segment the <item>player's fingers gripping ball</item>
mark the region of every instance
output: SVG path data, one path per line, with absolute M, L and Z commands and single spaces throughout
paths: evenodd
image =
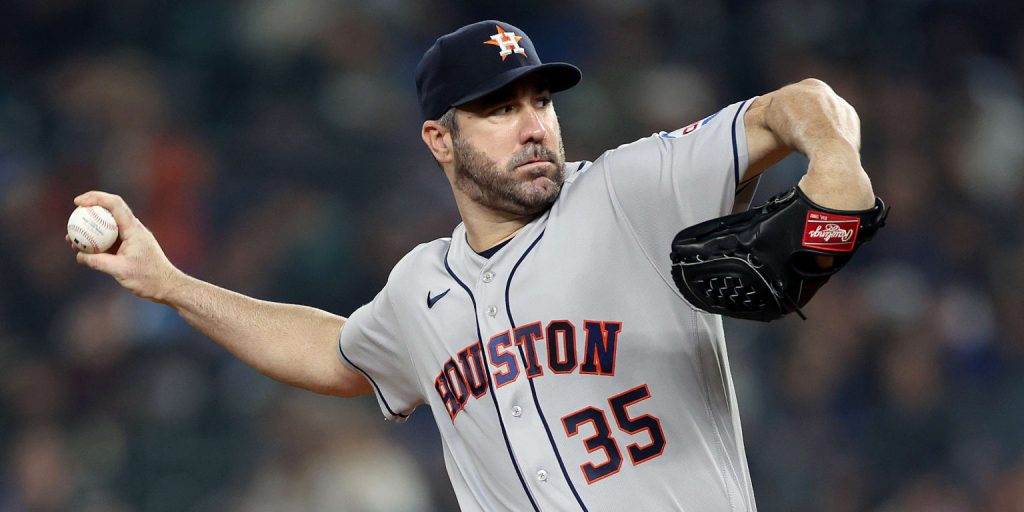
M 79 250 L 86 253 L 99 253 L 107 251 L 118 240 L 118 228 L 115 220 L 111 212 L 101 206 L 80 206 L 73 211 L 69 219 L 67 228 L 68 236 L 73 245 Z

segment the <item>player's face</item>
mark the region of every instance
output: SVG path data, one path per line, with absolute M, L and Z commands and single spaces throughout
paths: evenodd
M 475 202 L 493 209 L 519 215 L 532 215 L 543 211 L 551 205 L 557 197 L 563 182 L 564 149 L 562 145 L 559 126 L 549 92 L 534 82 L 518 84 L 460 108 L 462 115 L 458 119 L 458 129 L 453 134 L 455 186 Z

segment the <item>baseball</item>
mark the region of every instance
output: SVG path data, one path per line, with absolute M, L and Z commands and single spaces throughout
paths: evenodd
M 118 229 L 113 215 L 106 209 L 100 206 L 77 207 L 72 213 L 69 219 L 67 229 L 69 238 L 78 250 L 88 253 L 99 253 L 108 250 L 118 238 Z

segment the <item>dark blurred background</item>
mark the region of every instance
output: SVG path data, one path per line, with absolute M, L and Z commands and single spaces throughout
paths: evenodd
M 863 123 L 863 160 L 878 193 L 894 206 L 889 226 L 808 308 L 809 321 L 789 319 L 769 325 L 727 322 L 727 335 L 756 496 L 762 511 L 1024 511 L 1024 240 L 1018 203 L 1024 198 L 1024 20 L 1021 1 L 889 0 L 458 2 L 303 0 L 5 0 L 0 3 L 0 511 L 436 511 L 456 509 L 431 416 L 422 410 L 405 427 L 384 423 L 373 398 L 344 401 L 292 390 L 250 370 L 184 324 L 170 309 L 134 298 L 105 276 L 77 266 L 63 238 L 74 195 L 93 188 L 123 194 L 178 266 L 202 279 L 261 298 L 307 304 L 345 315 L 372 298 L 399 257 L 422 241 L 448 235 L 459 220 L 446 182 L 420 141 L 412 70 L 432 39 L 467 22 L 498 17 L 526 29 L 546 60 L 568 60 L 585 70 L 582 85 L 555 98 L 570 159 L 595 159 L 602 151 L 658 131 L 682 127 L 731 103 L 806 77 L 822 78 L 858 109 Z M 762 198 L 795 182 L 805 163 L 794 157 L 768 173 L 758 192 Z

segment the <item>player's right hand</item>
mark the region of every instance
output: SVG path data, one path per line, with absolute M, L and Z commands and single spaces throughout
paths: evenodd
M 111 212 L 117 224 L 119 232 L 120 244 L 115 253 L 104 253 L 92 254 L 77 252 L 76 256 L 78 263 L 108 274 L 115 278 L 117 282 L 137 296 L 163 303 L 167 296 L 185 277 L 168 259 L 152 233 L 136 218 L 127 204 L 120 196 L 100 191 L 89 191 L 75 198 L 74 203 L 78 206 L 100 205 Z

